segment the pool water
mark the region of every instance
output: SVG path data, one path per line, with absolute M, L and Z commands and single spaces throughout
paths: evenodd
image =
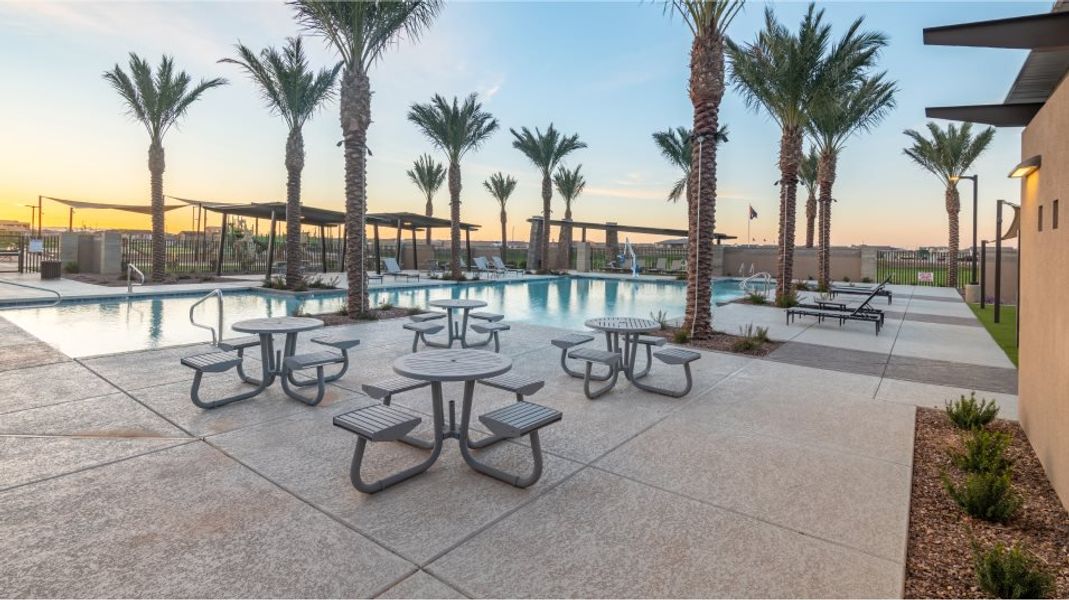
M 587 278 L 558 278 L 523 282 L 490 282 L 460 286 L 412 287 L 376 290 L 371 293 L 371 305 L 377 306 L 385 302 L 401 307 L 426 307 L 430 300 L 449 298 L 479 299 L 488 303 L 486 310 L 506 315 L 506 321 L 578 329 L 591 317 L 620 315 L 646 317 L 662 311 L 670 318 L 683 316 L 686 286 L 681 282 L 656 282 Z M 68 301 L 52 308 L 14 308 L 0 312 L 6 318 L 73 358 L 185 344 L 210 340 L 209 332 L 192 326 L 189 320 L 189 310 L 202 294 L 154 297 L 132 300 L 123 299 Z M 225 338 L 240 337 L 238 333 L 229 330 L 229 324 L 245 319 L 272 316 L 337 312 L 345 303 L 345 292 L 333 291 L 300 296 L 248 290 L 224 292 Z M 724 302 L 742 296 L 736 279 L 721 279 L 714 282 L 714 302 Z M 216 302 L 210 300 L 198 306 L 194 313 L 199 323 L 216 324 Z

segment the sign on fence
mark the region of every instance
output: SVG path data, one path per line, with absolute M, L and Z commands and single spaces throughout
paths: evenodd
M 44 252 L 44 244 L 43 239 L 30 239 L 28 248 L 30 253 L 35 253 L 39 254 Z
M 917 281 L 920 283 L 934 283 L 934 272 L 917 272 Z

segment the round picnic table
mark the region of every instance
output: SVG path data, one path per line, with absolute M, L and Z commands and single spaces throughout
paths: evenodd
M 258 335 L 260 338 L 261 360 L 263 367 L 263 378 L 260 383 L 252 379 L 250 383 L 259 384 L 266 388 L 273 383 L 275 377 L 284 375 L 284 363 L 286 358 L 294 355 L 298 333 L 324 327 L 322 320 L 305 317 L 271 317 L 243 320 L 230 325 L 234 331 Z M 273 338 L 275 334 L 287 336 L 282 351 L 278 352 L 274 350 Z
M 608 350 L 622 354 L 623 369 L 626 377 L 631 380 L 633 376 L 636 358 L 638 351 L 638 339 L 641 334 L 660 330 L 660 324 L 652 319 L 629 317 L 598 317 L 586 321 L 585 326 L 605 333 Z M 624 338 L 622 347 L 620 341 L 621 334 Z
M 470 311 L 473 309 L 486 307 L 487 303 L 481 300 L 465 299 L 440 299 L 429 301 L 429 306 L 446 309 L 447 314 L 448 328 L 447 342 L 443 343 L 424 340 L 427 345 L 439 348 L 452 348 L 454 341 L 459 340 L 462 348 L 470 347 L 466 340 L 467 326 Z M 462 311 L 462 318 L 460 322 L 455 321 L 454 313 L 457 309 Z M 480 346 L 486 345 L 487 341 L 476 345 Z
M 393 368 L 398 375 L 431 383 L 432 405 L 435 436 L 432 453 L 423 470 L 430 467 L 439 455 L 445 438 L 457 438 L 464 461 L 475 470 L 499 479 L 508 480 L 508 475 L 494 468 L 479 462 L 471 455 L 469 445 L 469 428 L 476 380 L 494 377 L 510 371 L 514 363 L 508 356 L 488 351 L 465 349 L 428 350 L 427 351 L 403 355 L 394 361 Z M 453 400 L 449 402 L 449 422 L 446 426 L 443 402 L 442 384 L 448 382 L 464 382 L 461 422 L 458 430 L 455 420 L 455 406 Z

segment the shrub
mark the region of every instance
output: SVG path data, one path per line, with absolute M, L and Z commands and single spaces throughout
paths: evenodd
M 749 352 L 761 348 L 768 340 L 767 334 L 769 330 L 765 327 L 755 327 L 752 323 L 744 327 L 740 327 L 740 338 L 734 342 L 732 349 L 736 352 Z
M 417 307 L 409 307 L 405 309 L 405 316 L 413 316 L 427 312 L 422 309 Z
M 960 453 L 951 453 L 951 459 L 956 466 L 964 471 L 971 473 L 983 473 L 1002 474 L 1008 471 L 1012 466 L 1012 460 L 1005 456 L 1005 451 L 1009 446 L 1011 439 L 1008 434 L 981 430 L 976 430 L 965 439 L 965 451 Z
M 1038 558 L 1015 543 L 1009 549 L 1001 543 L 996 543 L 993 547 L 985 551 L 974 544 L 974 569 L 979 587 L 993 597 L 1010 599 L 1025 598 L 1052 598 L 1055 593 L 1055 578 Z
M 867 283 L 865 284 L 873 283 L 873 279 L 871 277 L 867 277 L 867 276 L 862 278 L 862 283 Z
M 388 302 L 383 302 L 379 304 L 378 309 L 382 311 L 387 311 L 391 310 L 395 307 L 392 303 Z
M 284 277 L 280 276 L 273 276 L 263 284 L 263 287 L 270 289 L 287 289 Z
M 80 273 L 80 268 L 78 262 L 74 261 L 71 261 L 64 264 L 63 269 L 65 273 L 72 274 L 76 274 Z
M 667 312 L 660 310 L 655 313 L 650 313 L 651 319 L 655 321 L 659 324 L 660 330 L 664 330 L 668 329 L 669 323 L 668 325 L 669 318 Z
M 846 283 L 850 283 L 851 281 L 850 277 L 848 276 L 843 276 L 841 279 L 842 281 Z
M 764 305 L 768 303 L 767 298 L 764 293 L 752 292 L 747 294 L 747 300 L 750 304 L 759 305 Z
M 683 281 L 683 280 L 687 280 L 687 276 L 685 273 L 681 273 L 676 275 L 675 279 Z
M 793 286 L 794 290 L 799 291 L 810 291 L 809 284 L 808 286 L 808 281 L 796 281 Z
M 690 340 L 690 336 L 689 332 L 681 328 L 676 331 L 673 337 L 673 341 L 678 344 L 687 344 Z
M 963 394 L 957 401 L 946 401 L 946 411 L 951 422 L 961 429 L 978 429 L 987 425 L 998 415 L 999 409 L 995 402 L 982 399 L 978 402 L 974 391 L 967 399 Z
M 951 498 L 968 514 L 974 517 L 993 522 L 1007 522 L 1022 505 L 1021 497 L 1013 490 L 1009 472 L 999 473 L 970 473 L 963 484 L 957 485 L 944 474 L 942 478 L 944 486 Z
M 788 308 L 798 305 L 798 299 L 797 294 L 794 290 L 790 290 L 776 298 L 776 306 L 783 308 Z
M 305 284 L 306 289 L 335 289 L 339 280 L 337 276 L 327 279 L 323 279 L 319 274 L 311 278 L 302 278 Z

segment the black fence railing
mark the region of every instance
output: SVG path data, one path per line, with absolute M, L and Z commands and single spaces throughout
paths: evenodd
M 640 262 L 640 267 L 644 269 L 654 269 L 661 265 L 666 269 L 671 269 L 680 264 L 686 259 L 686 248 L 683 246 L 651 245 L 633 245 L 632 248 Z M 624 256 L 624 244 L 618 247 L 619 254 L 610 253 L 606 246 L 591 246 L 591 269 L 595 271 L 606 270 L 610 264 L 618 265 L 630 258 L 630 254 Z M 619 258 L 623 255 L 623 261 Z
M 0 233 L 0 273 L 31 273 L 40 271 L 40 261 L 45 260 L 56 260 L 59 256 L 59 236 L 55 234 L 45 234 L 39 238 L 29 233 L 17 232 Z M 40 239 L 40 247 L 34 240 Z
M 955 260 L 948 251 L 910 250 L 882 250 L 877 253 L 877 263 L 876 268 L 877 280 L 881 281 L 890 276 L 890 282 L 896 284 L 941 287 L 948 286 L 949 267 L 956 260 L 958 271 L 958 281 L 959 285 L 969 280 L 972 264 L 972 256 L 969 250 L 959 251 Z
M 276 243 L 272 253 L 266 236 L 226 237 L 220 261 L 220 243 L 218 239 L 168 238 L 165 249 L 166 271 L 175 274 L 220 272 L 226 274 L 266 273 L 269 260 L 277 263 L 287 261 L 287 254 L 284 239 L 276 238 Z M 301 259 L 304 271 L 340 271 L 342 240 L 334 238 L 325 238 L 321 244 L 319 238 L 308 238 L 301 243 Z M 127 237 L 122 240 L 122 265 L 131 264 L 147 273 L 151 269 L 152 255 L 152 240 L 146 237 Z

